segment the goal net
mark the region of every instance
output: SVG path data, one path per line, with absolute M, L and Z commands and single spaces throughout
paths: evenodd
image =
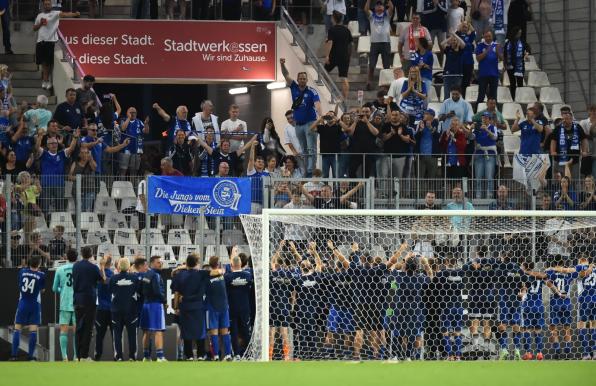
M 243 216 L 242 220 L 250 245 L 255 279 L 256 317 L 246 359 L 266 360 L 357 360 L 564 359 L 589 358 L 596 350 L 596 270 L 592 271 L 596 237 L 596 212 L 411 210 L 379 211 L 349 210 L 269 209 L 258 216 Z

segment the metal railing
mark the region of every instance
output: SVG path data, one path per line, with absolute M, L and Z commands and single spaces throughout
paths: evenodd
M 331 95 L 331 99 L 330 103 L 333 104 L 342 101 L 342 96 L 335 82 L 334 82 L 318 59 L 313 49 L 311 48 L 302 32 L 290 15 L 288 11 L 285 7 L 281 7 L 281 24 L 282 28 L 287 28 L 291 33 L 293 38 L 292 45 L 296 46 L 297 44 L 302 49 L 305 55 L 305 65 L 309 64 L 313 66 L 317 74 L 316 84 L 320 86 L 325 86 L 329 91 Z M 345 106 L 342 106 L 342 110 L 346 111 Z

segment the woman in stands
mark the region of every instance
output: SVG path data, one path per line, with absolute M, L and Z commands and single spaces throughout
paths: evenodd
M 411 61 L 411 66 L 417 66 L 419 70 L 422 80 L 426 87 L 427 92 L 430 92 L 430 88 L 432 87 L 432 73 L 434 61 L 434 57 L 431 49 L 430 44 L 426 38 L 419 38 L 417 42 L 418 44 L 418 48 Z
M 402 98 L 399 107 L 409 118 L 409 125 L 412 126 L 418 121 L 422 119 L 425 102 L 427 98 L 427 91 L 426 86 L 423 82 L 421 76 L 420 71 L 418 67 L 411 67 L 409 73 L 408 79 L 404 83 L 402 87 L 401 94 Z
M 577 202 L 577 198 L 576 193 L 572 191 L 571 184 L 571 180 L 569 176 L 566 175 L 561 177 L 559 189 L 553 194 L 553 202 L 556 209 L 561 210 L 574 210 Z

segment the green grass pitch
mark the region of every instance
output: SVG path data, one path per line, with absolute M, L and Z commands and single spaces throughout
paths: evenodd
M 482 386 L 529 386 L 533 385 L 548 386 L 596 386 L 596 361 L 493 362 L 482 361 L 478 362 L 419 362 L 397 363 L 366 362 L 362 363 L 330 362 L 288 362 L 259 363 L 253 362 L 211 363 L 192 362 L 146 363 L 111 362 L 91 363 L 37 363 L 21 362 L 0 364 L 1 383 L 8 386 L 65 386 L 69 385 L 86 386 L 134 386 L 138 385 L 149 386 L 195 385 L 290 386 L 295 385 L 306 386 L 323 385 L 358 386 L 381 385 L 386 386 L 409 385 L 463 386 L 467 385 Z

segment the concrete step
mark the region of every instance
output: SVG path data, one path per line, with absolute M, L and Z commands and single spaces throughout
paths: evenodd
M 360 83 L 364 82 L 365 84 L 367 81 L 367 74 L 365 73 L 360 74 L 362 73 L 350 74 L 349 72 L 349 80 L 351 84 L 360 82 Z M 333 71 L 330 75 L 333 81 L 337 83 L 341 81 L 336 71 Z
M 33 62 L 20 62 L 18 63 L 8 63 L 9 71 L 13 72 L 16 71 L 37 71 L 39 70 L 38 65 Z
M 12 72 L 11 71 L 13 83 L 15 80 L 37 80 L 41 81 L 41 73 L 38 69 L 37 71 L 16 71 Z
M 16 97 L 17 101 L 17 103 L 21 103 L 24 101 L 31 104 L 36 102 L 37 95 L 33 96 L 26 96 Z M 57 103 L 57 97 L 54 95 L 50 95 L 52 96 L 48 96 L 48 106 L 53 105 L 51 106 L 55 106 Z
M 32 79 L 26 78 L 28 79 L 15 79 L 13 76 L 12 82 L 13 88 L 36 88 L 40 86 L 41 84 L 41 78 L 39 77 Z
M 39 83 L 38 87 L 14 87 L 13 90 L 13 95 L 16 97 L 22 97 L 33 96 L 44 95 L 49 96 L 52 94 L 47 90 L 41 88 Z
M 103 19 L 117 20 L 130 19 L 130 18 L 129 14 L 124 15 L 118 14 L 104 14 L 102 18 Z
M 33 54 L 13 54 L 15 55 L 0 54 L 0 63 L 8 64 L 17 63 L 32 63 L 36 60 Z
M 363 99 L 365 103 L 368 102 L 376 100 L 376 95 L 377 91 L 378 90 L 374 89 L 371 91 L 367 91 L 363 89 L 364 93 L 364 99 Z M 357 99 L 357 95 L 358 89 L 356 89 L 350 88 L 350 91 L 348 95 L 348 99 L 356 101 Z
M 117 19 L 130 18 L 131 9 L 131 5 L 104 5 L 103 18 L 106 19 Z

